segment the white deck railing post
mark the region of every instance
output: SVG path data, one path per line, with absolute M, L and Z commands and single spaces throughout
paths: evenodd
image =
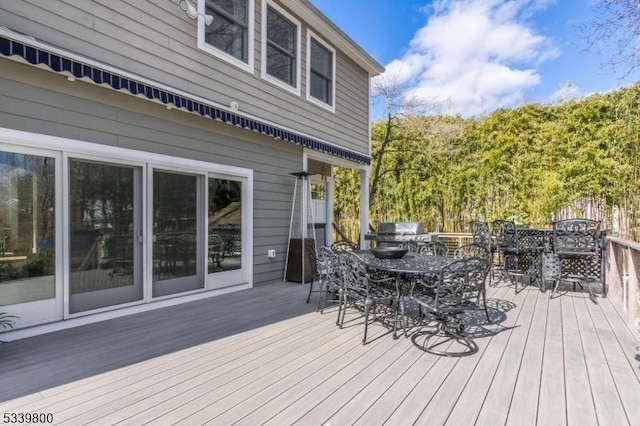
M 639 311 L 639 304 L 638 297 L 640 293 L 638 272 L 640 272 L 640 244 L 638 243 L 616 237 L 608 237 L 606 240 L 608 256 L 605 269 L 605 277 L 608 288 L 608 296 L 629 325 L 634 327 L 638 327 Z

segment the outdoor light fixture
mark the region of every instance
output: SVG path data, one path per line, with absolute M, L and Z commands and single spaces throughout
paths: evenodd
M 207 26 L 213 22 L 214 16 L 206 14 L 197 11 L 195 7 L 187 0 L 180 0 L 180 8 L 186 12 L 187 16 L 193 19 L 197 19 L 198 16 L 202 16 Z

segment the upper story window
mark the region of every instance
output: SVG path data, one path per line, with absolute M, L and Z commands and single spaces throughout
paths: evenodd
M 204 0 L 205 13 L 214 17 L 213 22 L 207 26 L 203 21 L 199 19 L 198 43 L 199 47 L 210 52 L 214 55 L 243 68 L 249 72 L 253 72 L 254 6 L 254 0 Z
M 271 2 L 264 1 L 262 15 L 267 17 L 262 19 L 262 34 L 265 35 L 262 39 L 262 77 L 280 86 L 299 94 L 300 54 L 300 41 L 301 27 L 300 23 L 280 8 Z
M 312 101 L 335 112 L 334 100 L 335 96 L 335 50 L 310 32 L 308 33 L 307 47 L 307 98 Z

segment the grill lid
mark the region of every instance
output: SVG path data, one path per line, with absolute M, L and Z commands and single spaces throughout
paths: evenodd
M 409 235 L 424 234 L 424 226 L 422 222 L 380 222 L 377 226 L 377 234 L 394 235 Z

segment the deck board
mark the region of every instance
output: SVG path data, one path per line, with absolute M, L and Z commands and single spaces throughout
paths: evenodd
M 601 303 L 602 313 L 610 327 L 622 350 L 622 353 L 631 365 L 637 365 L 640 358 L 638 351 L 640 348 L 640 342 L 638 339 L 638 333 L 625 323 L 625 318 L 617 311 L 612 303 Z M 640 368 L 632 368 L 637 380 L 640 380 Z
M 173 383 L 165 383 L 153 394 L 142 400 L 137 404 L 130 403 L 128 398 L 118 400 L 115 404 L 122 404 L 126 407 L 100 420 L 111 422 L 123 416 L 132 417 L 127 421 L 140 424 L 140 420 L 160 416 L 173 410 L 181 409 L 186 403 L 192 407 L 217 401 L 215 396 L 208 400 L 198 399 L 212 388 L 217 389 L 217 398 L 235 392 L 252 380 L 257 380 L 269 373 L 268 364 L 282 366 L 313 350 L 315 346 L 329 346 L 335 343 L 336 339 L 345 339 L 336 332 L 331 337 L 324 324 L 302 324 L 280 342 L 264 342 L 263 347 L 259 349 L 252 347 L 240 352 L 232 353 L 233 358 L 223 364 L 216 353 L 203 360 L 203 365 L 208 367 L 202 371 L 195 371 L 192 378 L 176 372 L 177 381 Z
M 387 420 L 387 424 L 412 424 L 423 413 L 426 408 L 434 406 L 434 399 L 441 388 L 449 379 L 454 370 L 458 368 L 460 358 L 443 358 L 436 359 L 435 365 L 424 374 L 416 386 L 410 389 L 406 396 L 394 410 Z M 439 424 L 434 422 L 433 424 Z
M 362 368 L 345 383 L 338 388 L 327 397 L 297 420 L 298 424 L 325 424 L 332 417 L 336 418 L 335 422 L 345 424 L 349 423 L 341 414 L 337 414 L 347 402 L 350 399 L 357 395 L 375 380 L 379 372 L 383 372 L 399 361 L 411 348 L 402 345 L 393 345 L 390 349 L 367 365 Z
M 286 363 L 296 355 L 307 351 L 314 342 L 311 338 L 303 339 L 300 335 L 304 330 L 293 332 L 281 342 L 286 346 L 265 344 L 260 350 L 254 352 L 251 348 L 229 354 L 229 360 L 215 352 L 203 354 L 189 363 L 171 366 L 162 374 L 149 375 L 132 384 L 116 383 L 116 389 L 107 395 L 90 394 L 82 397 L 100 398 L 100 410 L 82 410 L 79 401 L 73 401 L 73 412 L 65 411 L 63 415 L 71 415 L 76 423 L 84 423 L 101 418 L 114 412 L 124 415 L 134 413 L 143 403 L 155 405 L 154 413 L 167 409 L 170 404 L 176 404 L 193 396 L 197 396 L 202 389 L 212 385 L 225 389 L 234 386 L 242 386 L 242 379 L 259 375 L 262 363 L 274 359 L 281 363 Z M 316 333 L 318 327 L 311 326 L 310 330 Z M 293 343 L 297 338 L 299 347 L 295 348 Z M 155 407 L 162 402 L 166 403 L 160 408 Z M 325 340 L 316 339 L 317 343 Z M 165 390 L 158 393 L 159 388 Z M 320 337 L 326 337 L 319 333 Z
M 539 423 L 545 425 L 566 425 L 566 411 L 564 361 L 562 310 L 561 298 L 558 297 L 548 303 L 546 332 L 544 342 L 544 349 L 537 418 Z
M 491 337 L 487 347 L 459 397 L 455 402 L 456 406 L 465 406 L 467 410 L 452 410 L 445 424 L 451 425 L 472 424 L 476 422 L 483 405 L 484 397 L 489 391 L 499 365 L 509 345 L 513 332 L 521 313 L 526 297 L 530 292 L 520 292 L 516 294 L 505 287 L 503 293 L 494 295 L 502 300 L 507 300 L 515 304 L 516 308 L 509 312 L 506 320 L 499 327 L 495 327 L 491 330 L 500 332 Z
M 252 381 L 250 385 L 240 389 L 235 393 L 227 394 L 202 410 L 181 419 L 180 424 L 202 424 L 211 419 L 218 424 L 229 424 L 240 419 L 243 413 L 250 412 L 257 402 L 267 401 L 277 395 L 294 396 L 306 395 L 306 392 L 296 392 L 295 386 L 308 380 L 313 380 L 313 376 L 327 368 L 334 368 L 336 373 L 341 366 L 340 361 L 345 361 L 349 359 L 349 354 L 345 356 L 344 345 L 358 338 L 353 329 L 348 334 L 344 334 L 338 342 L 322 345 L 319 349 L 302 356 L 294 356 L 295 360 L 281 365 L 267 364 L 269 373 L 258 380 Z M 212 392 L 218 393 L 218 389 L 212 389 Z M 181 418 L 180 413 L 175 413 L 177 417 Z M 288 395 L 291 391 L 295 395 Z M 285 405 L 290 406 L 291 402 Z
M 334 352 L 339 352 L 341 348 L 341 341 L 353 336 L 346 335 L 323 339 L 327 335 L 317 334 L 315 339 L 302 340 L 300 343 L 306 350 L 293 350 L 290 354 L 276 353 L 256 359 L 248 356 L 248 351 L 238 355 L 238 365 L 255 366 L 259 364 L 259 368 L 238 367 L 229 373 L 223 375 L 218 372 L 213 372 L 201 375 L 196 381 L 186 380 L 178 385 L 157 394 L 138 406 L 131 406 L 126 410 L 129 415 L 126 424 L 141 424 L 149 420 L 166 415 L 166 419 L 172 416 L 180 416 L 176 413 L 184 412 L 186 403 L 191 408 L 188 412 L 195 412 L 195 407 L 207 408 L 208 404 L 219 404 L 225 400 L 230 400 L 244 396 L 248 398 L 252 397 L 259 388 L 261 382 L 269 383 L 274 376 L 269 376 L 270 370 L 266 365 L 275 361 L 283 366 L 296 359 L 304 357 L 307 350 L 314 351 L 314 344 L 318 345 L 318 350 L 327 350 L 332 346 L 338 347 Z M 110 424 L 125 414 L 117 412 L 113 415 L 101 418 L 101 422 Z M 294 364 L 289 365 L 293 371 Z
M 383 424 L 391 416 L 395 414 L 395 412 L 407 396 L 417 388 L 416 392 L 421 392 L 420 387 L 424 386 L 425 393 L 423 393 L 425 403 L 428 401 L 429 389 L 434 393 L 436 388 L 434 380 L 434 385 L 428 387 L 428 382 L 425 378 L 432 369 L 437 369 L 441 367 L 441 358 L 430 356 L 420 351 L 415 351 L 420 353 L 419 358 L 398 378 L 389 386 L 385 393 L 378 397 L 378 399 L 369 401 L 369 405 L 366 410 L 354 423 L 356 425 L 365 426 L 375 424 Z M 440 373 L 446 373 L 445 368 L 440 369 Z M 344 409 L 349 410 L 348 405 Z M 447 362 L 453 362 L 452 359 Z
M 580 332 L 585 352 L 585 361 L 590 381 L 591 396 L 594 402 L 597 417 L 600 424 L 610 424 L 621 425 L 630 424 L 630 420 L 626 416 L 623 402 L 620 398 L 606 358 L 593 316 L 599 309 L 593 309 L 588 299 L 576 299 L 574 303 L 577 319 L 581 326 Z M 589 397 L 584 390 L 583 397 Z
M 143 364 L 129 366 L 95 377 L 43 391 L 44 398 L 42 407 L 32 403 L 31 408 L 39 409 L 62 400 L 77 397 L 83 398 L 89 391 L 94 395 L 102 394 L 163 372 L 173 368 L 174 372 L 182 367 L 196 368 L 199 364 L 209 362 L 206 356 L 215 355 L 216 365 L 222 366 L 235 359 L 243 351 L 254 351 L 255 357 L 260 356 L 273 346 L 269 338 L 283 334 L 282 339 L 296 339 L 296 333 L 302 333 L 306 331 L 305 324 L 299 323 L 299 330 L 291 328 L 270 327 L 263 335 L 245 336 L 242 340 L 237 336 L 219 341 L 219 345 L 201 345 L 153 359 Z M 20 398 L 12 403 L 12 408 L 20 408 Z
M 628 420 L 632 423 L 640 418 L 640 406 L 636 395 L 632 393 L 639 380 L 637 375 L 629 374 L 629 367 L 638 372 L 639 368 L 633 368 L 634 362 L 637 367 L 637 360 L 630 361 L 634 342 L 629 342 L 630 345 L 621 344 L 624 338 L 624 332 L 620 337 L 616 334 L 611 333 L 607 320 L 602 310 L 595 309 L 591 310 L 594 323 L 598 325 L 596 329 L 612 378 L 617 390 Z M 633 355 L 638 354 L 634 350 Z
M 301 396 L 268 420 L 265 424 L 277 425 L 288 424 L 293 424 L 299 421 L 301 417 L 328 398 L 342 386 L 352 380 L 362 371 L 367 368 L 379 358 L 383 356 L 388 351 L 399 347 L 391 338 L 382 340 L 374 340 L 368 344 L 371 348 L 364 347 L 359 350 L 355 348 L 347 353 L 341 358 L 342 368 L 334 374 L 330 375 L 326 375 L 321 371 L 316 371 L 317 378 L 322 376 L 323 380 L 309 392 Z M 361 334 L 357 341 L 360 343 Z M 297 391 L 293 389 L 294 394 Z
M 294 424 L 376 425 L 381 424 L 572 424 L 635 424 L 640 416 L 640 382 L 637 332 L 629 327 L 607 299 L 599 298 L 595 306 L 584 291 L 566 291 L 553 299 L 533 286 L 524 287 L 517 295 L 510 284 L 503 282 L 489 289 L 490 306 L 500 325 L 481 324 L 470 328 L 481 350 L 473 356 L 461 358 L 438 357 L 418 350 L 404 335 L 394 340 L 386 327 L 373 322 L 367 345 L 361 343 L 363 328 L 360 314 L 350 309 L 344 329 L 336 327 L 337 308 L 331 305 L 323 314 L 315 312 L 315 303 L 305 304 L 307 288 L 296 284 L 279 283 L 150 312 L 70 329 L 0 345 L 0 377 L 12 387 L 0 387 L 0 412 L 53 412 L 56 424 L 217 424 L 221 425 Z
M 579 327 L 574 306 L 574 298 L 570 297 L 561 297 L 560 302 L 562 313 L 562 326 L 564 346 L 565 374 L 566 389 L 567 395 L 580 395 L 590 388 L 590 383 L 588 373 L 586 366 L 584 349 L 580 338 Z M 585 426 L 598 424 L 594 404 L 590 394 L 585 394 L 583 398 L 567 398 L 567 425 Z
M 528 337 L 529 331 L 529 326 L 531 322 L 538 293 L 527 291 L 522 293 L 521 306 L 517 319 L 499 363 L 495 370 L 494 376 L 489 388 L 485 394 L 477 397 L 482 400 L 482 405 L 475 424 L 489 426 L 499 424 L 505 424 L 509 411 L 511 401 Z
M 338 412 L 333 414 L 327 421 L 328 424 L 353 424 L 361 418 L 371 405 L 372 401 L 378 402 L 380 398 L 389 392 L 394 392 L 393 387 L 399 379 L 407 373 L 423 355 L 420 351 L 412 350 L 409 347 L 398 359 L 381 373 L 375 376 L 373 380 L 364 387 L 356 395 L 344 397 L 343 401 L 343 405 Z
M 523 328 L 527 327 L 528 334 L 524 352 L 522 358 L 515 387 L 512 395 L 506 424 L 516 426 L 537 425 L 538 403 L 540 392 L 540 384 L 544 351 L 544 343 L 547 326 L 548 298 L 545 294 L 537 293 L 533 315 L 529 324 L 521 323 Z

